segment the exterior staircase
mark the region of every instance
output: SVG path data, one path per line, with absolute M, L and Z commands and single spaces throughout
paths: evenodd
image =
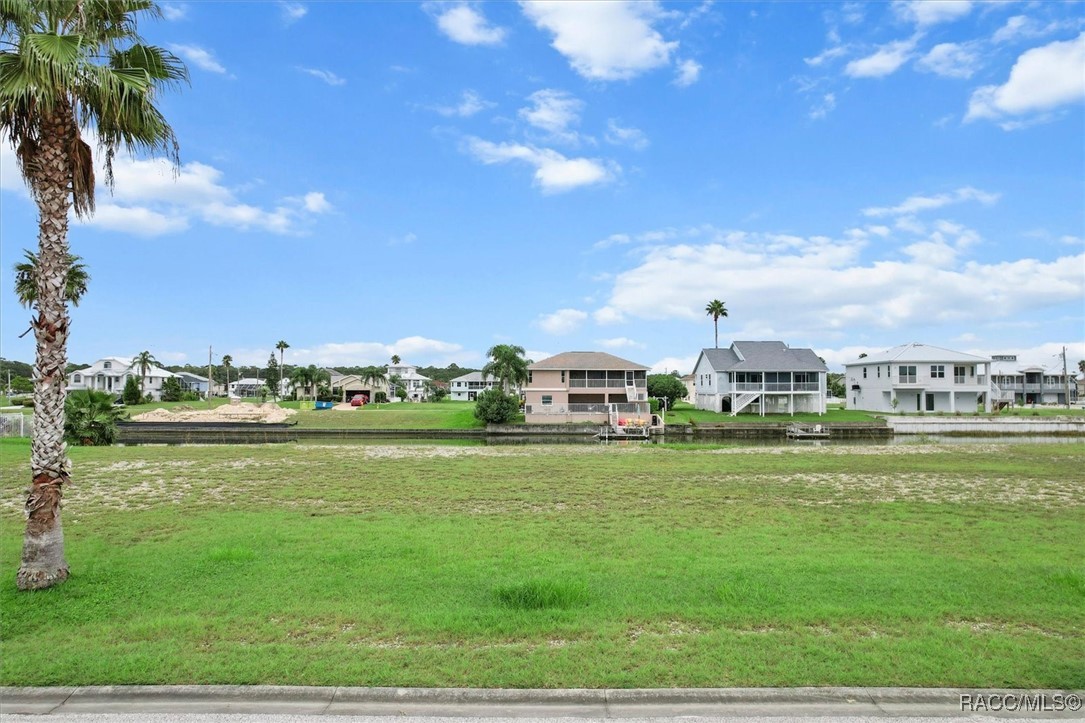
M 761 392 L 749 392 L 741 395 L 736 398 L 732 405 L 730 416 L 735 416 L 744 409 L 761 396 Z

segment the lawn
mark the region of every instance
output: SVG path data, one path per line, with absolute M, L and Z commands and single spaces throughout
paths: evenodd
M 340 429 L 354 428 L 375 429 L 461 429 L 484 428 L 485 424 L 474 417 L 475 402 L 444 401 L 437 403 L 398 402 L 385 404 L 372 404 L 346 411 L 301 409 L 296 417 L 299 428 Z
M 65 533 L 73 577 L 59 588 L 32 594 L 15 592 L 29 445 L 23 439 L 0 441 L 0 569 L 0 685 L 72 685 L 158 683 L 515 687 L 920 686 L 1083 688 L 1085 672 L 1085 444 L 756 448 L 638 446 L 244 446 L 73 448 L 74 480 L 65 497 Z

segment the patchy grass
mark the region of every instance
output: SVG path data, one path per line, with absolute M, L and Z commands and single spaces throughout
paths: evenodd
M 794 415 L 780 414 L 767 414 L 763 417 L 758 414 L 744 412 L 733 417 L 728 413 L 717 413 L 705 410 L 699 410 L 687 402 L 677 402 L 673 410 L 667 410 L 666 419 L 667 424 L 735 424 L 764 423 L 776 424 L 794 422 L 826 423 L 852 421 L 873 421 L 884 415 L 877 415 L 873 413 L 829 407 L 825 415 L 819 415 L 815 413 L 799 413 Z
M 368 405 L 347 410 L 320 410 L 302 409 L 295 418 L 300 428 L 339 429 L 353 428 L 376 429 L 461 429 L 484 428 L 485 424 L 473 416 L 475 406 L 474 402 L 443 401 L 438 403 L 423 403 L 401 402 Z
M 1083 688 L 1085 680 L 1085 445 L 986 444 L 849 447 L 712 448 L 643 446 L 235 446 L 73 448 L 74 478 L 65 495 L 65 531 L 73 578 L 56 589 L 34 593 L 15 592 L 29 451 L 24 439 L 0 442 L 0 566 L 9 573 L 0 590 L 0 685 L 180 683 L 515 687 L 818 686 L 828 685 Z

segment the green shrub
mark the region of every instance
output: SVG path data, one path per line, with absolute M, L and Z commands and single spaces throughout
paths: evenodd
M 65 406 L 65 438 L 69 443 L 88 446 L 111 445 L 115 439 L 117 434 L 117 422 L 124 417 L 124 412 L 113 405 L 113 394 L 97 390 L 77 390 L 68 395 Z
M 201 396 L 198 392 L 192 391 L 184 391 L 181 396 L 180 401 L 199 401 L 203 398 Z
M 127 405 L 132 405 L 139 404 L 141 400 L 139 385 L 135 377 L 129 376 L 126 381 L 122 394 L 122 400 Z
M 175 376 L 164 379 L 161 390 L 161 400 L 165 402 L 174 402 L 181 401 L 183 392 L 180 382 Z
M 478 419 L 489 424 L 502 424 L 511 421 L 519 411 L 519 398 L 505 394 L 502 390 L 495 388 L 484 391 L 477 396 L 474 416 Z

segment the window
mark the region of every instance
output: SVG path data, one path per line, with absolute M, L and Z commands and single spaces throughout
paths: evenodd
M 542 405 L 547 406 L 552 405 L 552 395 L 542 395 L 542 402 L 541 400 Z
M 899 366 L 899 383 L 906 384 L 912 384 L 916 383 L 917 375 L 917 367 L 913 365 L 907 366 Z
M 957 384 L 965 384 L 966 369 L 964 366 L 954 366 L 954 382 Z
M 863 376 L 864 380 L 868 376 L 866 367 L 864 367 L 863 370 Z
M 103 367 L 105 369 L 111 369 L 111 362 L 109 361 L 105 361 Z
M 881 375 L 880 372 L 880 366 L 878 366 L 879 367 L 876 367 L 877 376 L 879 379 Z
M 566 379 L 566 373 L 563 369 L 560 374 L 560 379 L 561 383 L 565 383 Z
M 528 374 L 528 380 L 527 380 L 529 384 L 532 383 L 533 373 L 529 369 Z
M 932 365 L 930 368 L 931 379 L 940 379 L 945 378 L 945 365 Z
M 77 373 L 73 375 L 73 382 L 74 384 L 78 384 L 82 383 L 82 379 L 80 374 Z

